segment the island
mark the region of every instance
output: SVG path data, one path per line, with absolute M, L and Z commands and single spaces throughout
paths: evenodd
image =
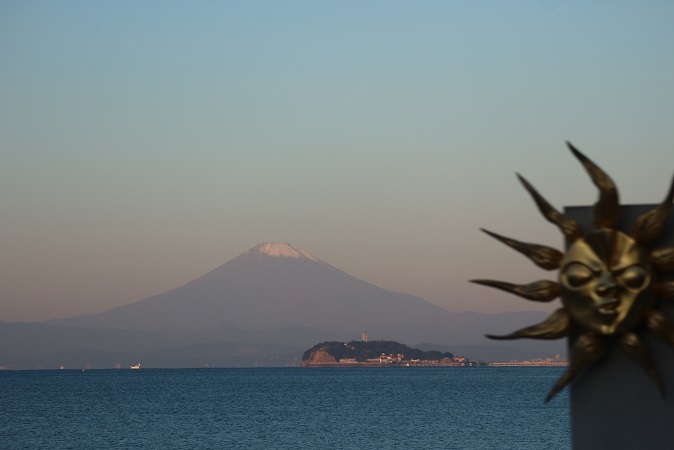
M 456 356 L 450 353 L 431 350 L 427 351 L 409 347 L 398 342 L 377 340 L 375 341 L 356 341 L 344 342 L 328 341 L 317 344 L 304 352 L 301 363 L 301 367 L 393 367 L 397 366 L 408 367 L 412 366 L 429 367 L 469 367 L 487 365 L 482 362 L 473 361 L 461 356 Z

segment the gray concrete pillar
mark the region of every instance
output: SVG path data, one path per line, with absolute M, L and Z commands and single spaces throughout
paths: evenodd
M 651 352 L 664 383 L 668 398 L 663 398 L 656 386 L 647 375 L 642 367 L 627 356 L 617 347 L 611 348 L 607 357 L 584 372 L 570 386 L 572 440 L 574 450 L 627 449 L 674 449 L 674 348 L 645 332 L 641 336 Z M 628 205 L 621 208 L 622 218 L 619 229 L 626 233 L 639 215 L 653 208 L 657 205 Z M 566 207 L 564 213 L 579 223 L 587 233 L 593 228 L 591 207 Z M 674 215 L 669 220 L 667 231 L 653 244 L 653 248 L 674 246 Z M 666 304 L 662 308 L 674 321 L 674 304 Z

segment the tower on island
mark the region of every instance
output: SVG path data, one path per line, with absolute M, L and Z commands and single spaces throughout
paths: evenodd
M 362 335 L 362 342 L 368 342 L 368 336 L 367 331 L 363 330 Z

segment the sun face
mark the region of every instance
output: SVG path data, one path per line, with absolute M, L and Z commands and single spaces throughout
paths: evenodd
M 543 280 L 524 285 L 492 280 L 470 280 L 475 283 L 503 290 L 533 301 L 550 302 L 560 297 L 563 307 L 557 310 L 543 322 L 503 336 L 487 335 L 493 339 L 555 339 L 568 336 L 572 338 L 570 364 L 568 369 L 555 385 L 545 401 L 550 400 L 586 367 L 598 361 L 605 355 L 609 345 L 616 344 L 643 367 L 664 395 L 664 388 L 649 351 L 638 335 L 643 332 L 649 332 L 674 346 L 674 323 L 658 308 L 662 301 L 674 302 L 674 281 L 665 279 L 664 274 L 674 273 L 674 247 L 650 251 L 646 246 L 663 233 L 670 215 L 674 198 L 674 180 L 664 201 L 656 208 L 637 218 L 628 235 L 616 229 L 621 216 L 617 190 L 611 178 L 590 160 L 571 145 L 567 143 L 572 152 L 580 161 L 599 190 L 600 196 L 593 210 L 595 230 L 585 234 L 575 221 L 557 211 L 522 177 L 518 176 L 546 219 L 559 227 L 569 244 L 566 254 L 546 246 L 518 241 L 484 230 L 488 234 L 528 257 L 538 266 L 546 270 L 558 270 L 558 282 Z

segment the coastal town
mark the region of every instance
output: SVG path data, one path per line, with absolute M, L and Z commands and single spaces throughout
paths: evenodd
M 302 361 L 302 367 L 396 367 L 447 367 L 484 366 L 488 364 L 484 362 L 472 361 L 460 356 L 446 357 L 439 359 L 430 359 L 406 358 L 404 354 L 388 354 L 382 353 L 379 357 L 369 358 L 365 361 L 359 361 L 355 358 L 341 358 L 337 361 L 330 358 L 324 362 L 320 360 L 325 359 L 325 355 L 318 354 L 316 359 L 309 362 Z
M 302 367 L 383 367 L 387 366 L 392 367 L 478 367 L 566 367 L 569 365 L 568 361 L 560 356 L 559 354 L 552 358 L 541 358 L 521 360 L 497 361 L 488 362 L 480 361 L 472 361 L 467 358 L 460 356 L 447 357 L 437 360 L 408 359 L 402 354 L 383 354 L 376 358 L 370 358 L 365 361 L 359 361 L 354 358 L 342 358 L 338 361 L 314 361 L 307 363 L 303 362 Z

